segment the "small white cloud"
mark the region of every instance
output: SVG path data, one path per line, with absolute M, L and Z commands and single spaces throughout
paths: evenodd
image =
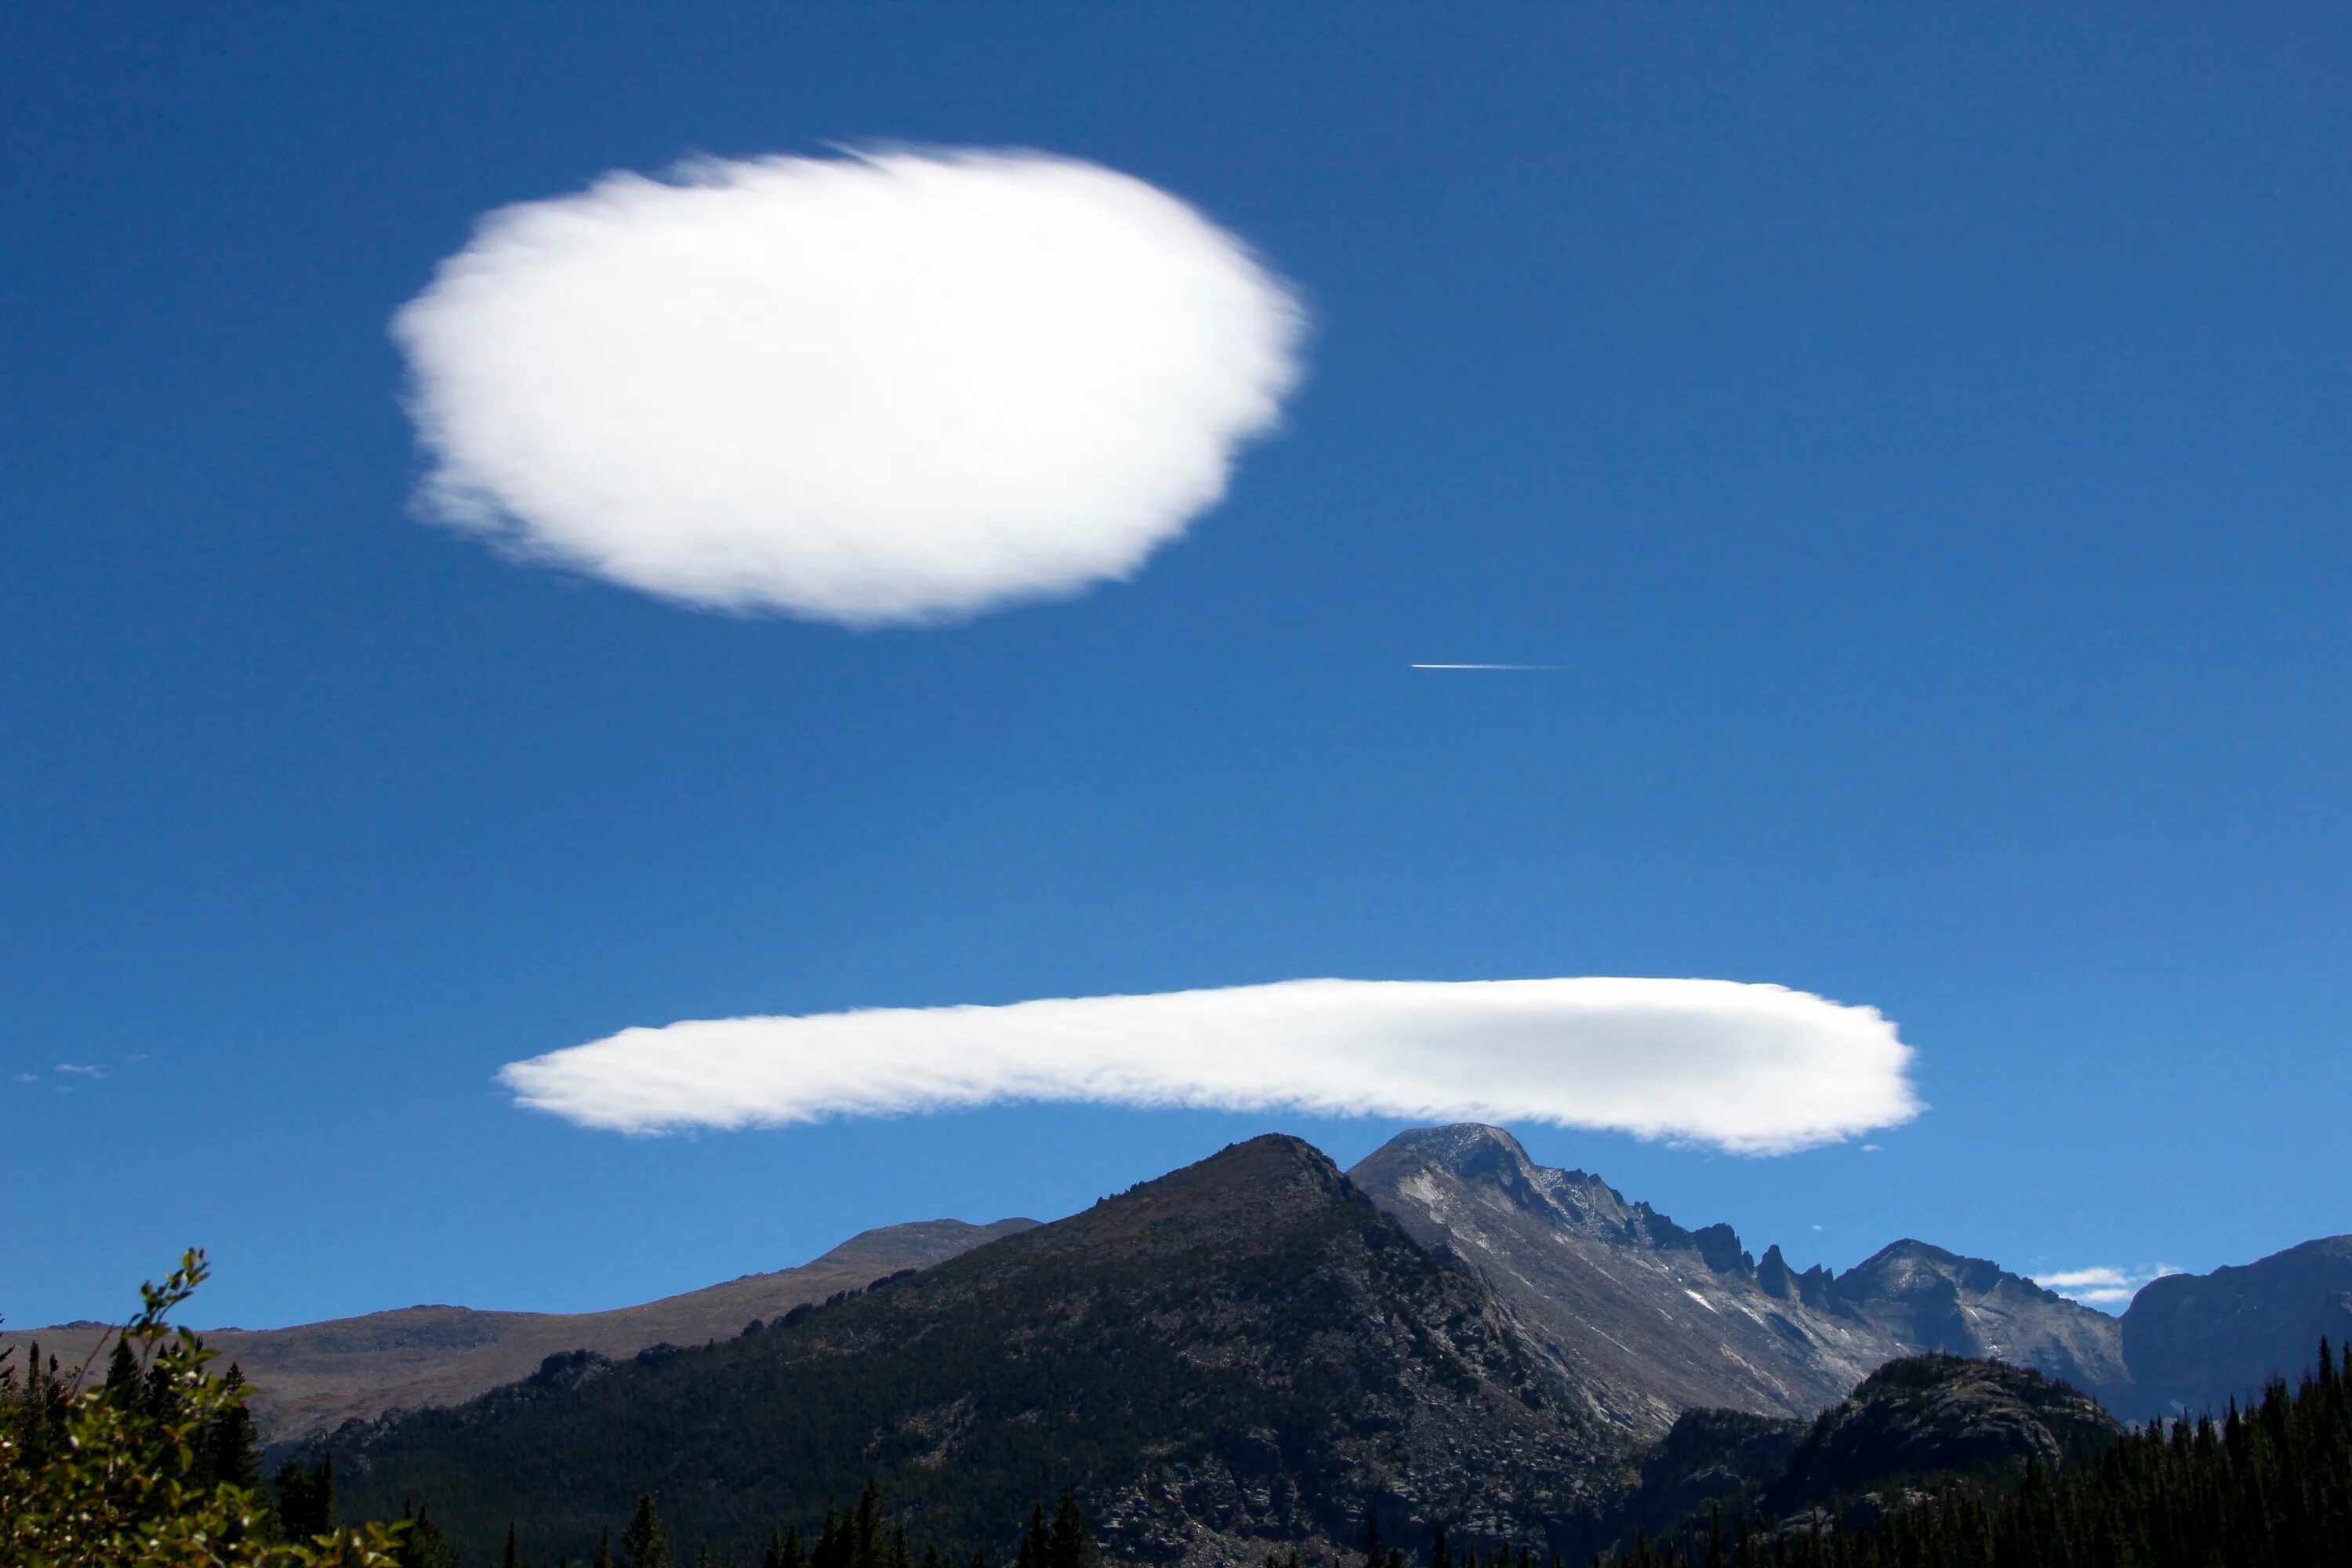
M 2175 1266 L 2160 1263 L 2130 1269 L 2109 1266 L 2095 1266 L 2034 1276 L 2035 1282 L 2056 1293 L 2086 1305 L 2104 1308 L 2125 1305 L 2151 1279 L 2183 1271 Z
M 1907 1078 L 1911 1052 L 1879 1012 L 1775 986 L 1702 980 L 1587 978 L 1465 983 L 1305 981 L 1172 994 L 1031 1001 L 1011 1005 L 871 1010 L 800 1017 L 747 1017 L 639 1028 L 506 1067 L 499 1077 L 522 1103 L 589 1126 L 634 1131 L 792 1123 L 832 1116 L 908 1113 L 1015 1100 L 1543 1123 L 1616 1130 L 1759 1154 L 1797 1150 L 1910 1119 L 1920 1108 Z
M 109 1076 L 109 1069 L 103 1066 L 88 1064 L 58 1063 L 54 1070 L 59 1073 L 94 1079 Z
M 19 1072 L 13 1075 L 13 1080 L 19 1083 L 34 1083 L 38 1081 L 38 1076 L 31 1073 Z
M 1867 1153 L 1874 1153 L 1883 1152 L 1883 1145 L 1873 1143 L 1865 1143 L 1861 1146 L 1861 1152 Z
M 393 323 L 412 371 L 411 412 L 432 465 L 419 498 L 425 515 L 510 549 L 698 607 L 782 613 L 859 626 L 942 621 L 1129 576 L 1223 494 L 1238 447 L 1272 428 L 1298 375 L 1304 310 L 1241 242 L 1174 197 L 1101 166 L 1031 153 L 954 152 L 695 162 L 661 179 L 612 173 L 581 194 L 496 210 Z

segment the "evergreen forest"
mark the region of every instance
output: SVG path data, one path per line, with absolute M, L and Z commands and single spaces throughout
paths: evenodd
M 2293 1390 L 2274 1380 L 2257 1405 L 2242 1412 L 2233 1403 L 2221 1418 L 2153 1422 L 2109 1445 L 2096 1459 L 2053 1476 L 2030 1466 L 2015 1489 L 1960 1485 L 1921 1505 L 1896 1510 L 1870 1531 L 1775 1531 L 1770 1536 L 1712 1521 L 1697 1542 L 1657 1548 L 1640 1541 L 1623 1559 L 1624 1568 L 2305 1568 L 2352 1563 L 2352 1375 L 2323 1339 L 2315 1369 Z

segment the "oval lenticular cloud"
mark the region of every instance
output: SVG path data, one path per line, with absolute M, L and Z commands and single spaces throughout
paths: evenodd
M 1909 1120 L 1920 1109 L 1907 1077 L 1911 1052 L 1879 1012 L 1771 985 L 1704 980 L 1580 978 L 1461 983 L 1308 981 L 1155 994 L 1037 1000 L 1008 1005 L 868 1010 L 808 1016 L 745 1017 L 639 1028 L 506 1067 L 499 1076 L 522 1104 L 592 1127 L 636 1131 L 782 1124 L 837 1116 L 908 1113 L 1021 1100 L 1553 1123 L 1699 1142 L 1748 1154 L 1790 1152 Z
M 1181 202 L 1134 178 L 1084 163 L 1023 153 L 903 153 L 700 162 L 661 180 L 614 173 L 582 194 L 493 211 L 393 325 L 414 377 L 409 407 L 431 465 L 418 499 L 425 515 L 510 549 L 688 605 L 866 625 L 937 622 L 1127 576 L 1222 495 L 1238 447 L 1272 428 L 1297 376 L 1304 313 L 1289 291 L 1235 239 Z

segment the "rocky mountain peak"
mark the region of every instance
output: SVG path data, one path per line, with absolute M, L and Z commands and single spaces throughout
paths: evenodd
M 751 1546 L 774 1519 L 803 1519 L 875 1478 L 919 1531 L 979 1542 L 1055 1481 L 1076 1489 L 1112 1560 L 1212 1568 L 1296 1544 L 1313 1561 L 1340 1560 L 1364 1536 L 1366 1507 L 1379 1509 L 1383 1531 L 1411 1528 L 1395 1499 L 1504 1539 L 1541 1541 L 1560 1521 L 1590 1510 L 1615 1447 L 1475 1273 L 1430 1256 L 1318 1151 L 1297 1139 L 1267 1135 L 903 1279 L 885 1279 L 757 1332 L 613 1367 L 572 1387 L 502 1389 L 470 1405 L 339 1436 L 328 1445 L 353 1507 L 391 1508 L 434 1479 L 433 1514 L 453 1536 L 489 1551 L 509 1518 L 572 1552 L 586 1551 L 585 1518 L 625 1513 L 636 1491 L 656 1489 L 676 1530 Z M 517 1455 L 563 1454 L 562 1465 L 517 1464 Z
M 1958 1289 L 1980 1293 L 1996 1289 L 2004 1282 L 2023 1286 L 2036 1294 L 2059 1299 L 2019 1276 L 2010 1275 L 1988 1260 L 1970 1258 L 1913 1238 L 1905 1238 L 1886 1246 L 1839 1278 L 1850 1294 L 1890 1298 Z
M 1598 1176 L 1580 1170 L 1562 1170 L 1538 1165 L 1513 1135 L 1502 1129 L 1475 1122 L 1408 1131 L 1394 1137 L 1351 1170 L 1349 1176 L 1369 1190 L 1412 1190 L 1424 1205 L 1444 1205 L 1441 1186 L 1485 1206 L 1505 1207 L 1622 1241 L 1643 1241 L 1660 1219 L 1644 1205 L 1632 1205 Z
M 1841 1277 L 1819 1267 L 1797 1272 L 1776 1246 L 1758 1263 L 1727 1224 L 1687 1229 L 1644 1203 L 1630 1202 L 1595 1174 L 1538 1166 L 1507 1131 L 1468 1124 L 1402 1133 L 1349 1172 L 1364 1193 L 1426 1246 L 1450 1247 L 1483 1273 L 1570 1382 L 1589 1392 L 1595 1415 L 1635 1434 L 1662 1433 L 1679 1409 L 1712 1405 L 1807 1417 L 1888 1359 L 1926 1351 L 2004 1357 L 2107 1394 L 2126 1384 L 2116 1322 L 1990 1264 L 1908 1238 L 1890 1246 Z
M 1176 1205 L 1211 1209 L 1235 1205 L 1251 1205 L 1294 1197 L 1344 1195 L 1352 1190 L 1346 1177 L 1326 1154 L 1303 1140 L 1285 1134 L 1265 1134 L 1230 1145 L 1205 1159 L 1136 1186 L 1099 1205 L 1113 1209 Z

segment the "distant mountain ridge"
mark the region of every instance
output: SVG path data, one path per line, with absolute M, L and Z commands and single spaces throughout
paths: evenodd
M 1294 1138 L 1267 1134 L 1094 1205 L 754 1335 L 614 1364 L 572 1359 L 458 1409 L 426 1412 L 337 1434 L 323 1445 L 353 1516 L 397 1511 L 404 1497 L 428 1500 L 434 1517 L 467 1551 L 488 1552 L 511 1520 L 531 1556 L 585 1552 L 640 1491 L 656 1495 L 673 1536 L 740 1552 L 877 1479 L 917 1537 L 1002 1552 L 1013 1543 L 988 1535 L 1066 1486 L 1077 1489 L 1109 1558 L 1194 1565 L 1257 1561 L 1275 1544 L 1326 1560 L 1360 1547 L 1368 1509 L 1391 1534 L 1443 1518 L 1474 1538 L 1544 1542 L 1596 1510 L 1618 1443 L 1590 1421 L 1472 1273 L 1433 1256 L 1374 1207 L 1322 1152 Z
M 1538 1166 L 1507 1131 L 1465 1123 L 1403 1132 L 1354 1167 L 1349 1181 L 1424 1247 L 1460 1258 L 1489 1288 L 1520 1342 L 1583 1416 L 1633 1442 L 1657 1437 L 1685 1410 L 1718 1407 L 1801 1420 L 1843 1397 L 1881 1364 L 1926 1352 L 2002 1359 L 2069 1381 L 2130 1420 L 2251 1400 L 2267 1378 L 2308 1365 L 2322 1333 L 2342 1345 L 2352 1337 L 2352 1237 L 2320 1238 L 2243 1267 L 2161 1279 L 2144 1289 L 2120 1321 L 2073 1303 L 1995 1264 L 1906 1238 L 1844 1271 L 1791 1269 L 1776 1246 L 1755 1259 L 1727 1225 L 1688 1229 L 1591 1173 Z M 216 1330 L 207 1338 L 256 1384 L 255 1409 L 266 1438 L 281 1444 L 394 1410 L 452 1406 L 530 1375 L 547 1357 L 580 1350 L 613 1361 L 666 1343 L 689 1346 L 736 1336 L 743 1326 L 907 1269 L 928 1268 L 1035 1224 L 1011 1218 L 987 1226 L 933 1220 L 868 1230 L 808 1264 L 606 1313 L 546 1314 L 426 1306 L 271 1331 Z M 0 1334 L 0 1344 L 35 1342 L 69 1364 L 87 1354 L 104 1327 L 78 1324 Z
M 755 1275 L 633 1307 L 576 1314 L 479 1310 L 455 1306 L 425 1305 L 275 1330 L 216 1329 L 205 1336 L 225 1364 L 236 1363 L 256 1390 L 252 1405 L 261 1434 L 270 1442 L 298 1438 L 391 1410 L 455 1405 L 531 1374 L 549 1355 L 579 1349 L 620 1358 L 658 1343 L 692 1344 L 735 1336 L 751 1319 L 764 1319 L 904 1269 L 926 1268 L 1037 1223 L 1023 1217 L 976 1226 L 948 1218 L 867 1229 L 803 1266 Z M 84 1359 L 108 1329 L 88 1323 L 0 1333 L 0 1344 L 37 1345 L 69 1366 Z
M 1686 1408 L 1726 1407 L 1808 1419 L 1891 1359 L 1927 1352 L 1996 1358 L 2032 1367 L 2103 1396 L 2130 1389 L 2118 1322 L 1993 1265 L 1908 1238 L 1890 1245 L 1845 1273 L 1790 1269 L 1776 1246 L 1757 1261 L 1727 1225 L 1688 1230 L 1587 1173 L 1538 1166 L 1508 1131 L 1465 1123 L 1403 1132 L 1351 1169 L 1350 1178 L 1426 1245 L 1453 1249 L 1482 1274 L 1597 1417 L 1634 1436 L 1656 1437 Z
M 1727 1226 L 1688 1229 L 1586 1173 L 1541 1168 L 1502 1130 L 1468 1125 L 1402 1133 L 1346 1174 L 1296 1138 L 1259 1137 L 1045 1226 L 1028 1228 L 749 1334 L 619 1359 L 576 1352 L 467 1404 L 346 1426 L 319 1443 L 360 1514 L 424 1498 L 452 1534 L 486 1550 L 511 1518 L 535 1554 L 582 1549 L 646 1490 L 680 1531 L 740 1547 L 878 1480 L 918 1538 L 998 1552 L 1012 1543 L 987 1537 L 1033 1500 L 1075 1487 L 1111 1559 L 1207 1568 L 1300 1548 L 1309 1562 L 1344 1560 L 1372 1519 L 1389 1542 L 1542 1545 L 1580 1557 L 1617 1525 L 1638 1526 L 1622 1481 L 1648 1446 L 1630 1502 L 1662 1526 L 1717 1498 L 1764 1511 L 1907 1506 L 1846 1495 L 1909 1469 L 1961 1470 L 2076 1453 L 2116 1429 L 2089 1394 L 2142 1398 L 2124 1360 L 2125 1325 L 1989 1263 L 1905 1239 L 1843 1272 L 1790 1269 L 1776 1247 L 1756 1260 Z M 2319 1245 L 2168 1289 L 2180 1321 L 2222 1333 L 2257 1320 L 2299 1338 L 2309 1315 L 2268 1310 L 2285 1285 L 2325 1308 L 2348 1249 Z
M 2271 1378 L 2291 1379 L 2311 1360 L 2323 1335 L 2340 1351 L 2352 1344 L 2352 1234 L 2308 1241 L 2243 1266 L 2223 1267 L 2208 1275 L 2170 1275 L 2142 1287 L 2121 1321 L 2123 1344 L 2137 1384 L 2133 1403 L 2118 1412 L 2136 1416 L 2219 1411 L 2232 1398 L 2243 1404 Z

